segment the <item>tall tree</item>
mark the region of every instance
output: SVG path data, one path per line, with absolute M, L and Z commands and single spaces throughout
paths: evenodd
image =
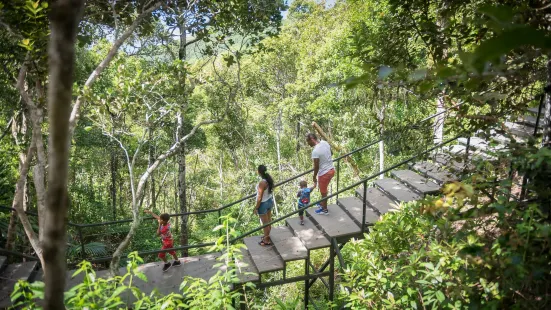
M 65 259 L 67 214 L 69 207 L 69 198 L 67 188 L 70 138 L 69 121 L 71 110 L 74 78 L 75 58 L 75 43 L 84 2 L 83 0 L 61 0 L 54 3 L 49 16 L 50 24 L 50 41 L 48 50 L 49 60 L 49 73 L 48 106 L 50 124 L 49 128 L 48 187 L 46 205 L 43 223 L 44 227 L 44 238 L 42 242 L 44 253 L 45 293 L 45 309 L 64 309 L 64 299 L 65 277 L 60 276 L 66 274 L 66 257 Z

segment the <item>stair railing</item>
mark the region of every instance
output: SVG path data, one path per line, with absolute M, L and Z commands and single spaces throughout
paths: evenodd
M 363 151 L 385 140 L 385 138 L 397 133 L 408 131 L 412 129 L 419 129 L 420 126 L 433 119 L 465 104 L 465 102 L 461 102 L 451 107 L 425 118 L 414 124 L 396 128 L 385 132 L 378 139 L 345 154 L 337 157 L 333 159 L 333 163 L 337 162 L 336 181 L 336 196 L 330 196 L 338 199 L 338 195 L 346 190 L 340 190 L 340 164 L 341 160 Z M 68 222 L 68 226 L 76 229 L 76 233 L 78 237 L 81 249 L 81 259 L 87 259 L 85 248 L 84 235 L 83 230 L 87 228 L 114 225 L 133 222 L 133 219 L 125 219 L 121 220 L 84 224 Z M 171 217 L 217 213 L 219 222 L 222 215 L 223 211 L 252 198 L 256 197 L 256 193 L 254 193 L 227 204 L 221 207 L 207 210 L 190 211 L 183 213 L 175 213 L 170 215 Z M 274 184 L 274 188 L 279 187 L 306 175 L 313 172 L 313 169 L 310 169 L 280 182 Z M 215 243 L 206 243 L 197 245 L 190 245 L 183 247 L 179 249 L 187 249 L 200 248 L 204 246 L 211 246 Z M 139 253 L 150 254 L 161 253 L 158 251 L 145 251 Z M 8 207 L 0 206 L 0 210 L 5 210 L 14 211 L 14 209 Z M 38 216 L 37 213 L 26 211 L 27 215 Z M 96 263 L 98 260 L 105 261 L 105 257 L 91 260 Z M 141 218 L 145 220 L 154 218 L 153 217 L 148 216 Z M 385 169 L 379 176 L 388 171 Z M 219 230 L 220 235 L 223 230 Z M 290 214 L 294 215 L 296 212 Z
M 366 193 L 368 184 L 370 181 L 395 169 L 411 162 L 430 153 L 431 152 L 444 146 L 464 136 L 463 133 L 427 149 L 393 165 L 358 181 L 317 201 L 311 203 L 304 208 L 309 208 L 329 199 L 334 198 L 338 195 L 350 190 L 356 189 L 358 186 L 363 185 L 364 189 L 364 194 L 362 198 L 362 221 L 365 222 L 367 207 Z M 280 223 L 294 215 L 298 214 L 301 210 L 297 209 L 270 222 L 257 227 L 231 239 L 228 241 L 232 244 L 256 233 L 261 231 L 265 227 Z M 187 249 L 202 248 L 210 247 L 214 245 L 214 241 L 209 243 L 205 243 L 174 247 L 169 249 L 142 251 L 138 253 L 140 256 L 171 252 L 172 251 L 179 251 Z M 99 258 L 88 260 L 92 263 L 99 263 L 111 260 L 111 256 L 107 257 Z M 361 225 L 361 235 L 366 232 L 366 224 Z

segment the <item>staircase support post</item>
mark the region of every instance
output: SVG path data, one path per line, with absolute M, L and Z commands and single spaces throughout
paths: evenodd
M 219 226 L 222 225 L 221 214 L 221 210 L 219 207 L 218 212 L 218 224 Z M 223 236 L 222 235 L 222 229 L 218 229 L 219 233 L 219 237 Z
M 306 279 L 304 283 L 305 284 L 304 299 L 304 309 L 306 309 L 308 308 L 309 296 L 309 290 L 310 286 L 309 283 L 309 279 Z M 309 269 L 310 259 L 310 252 L 308 249 L 307 253 L 307 257 L 305 261 L 305 275 L 308 276 L 309 276 L 309 272 L 310 268 Z
M 329 300 L 331 303 L 334 299 L 334 277 L 335 265 L 335 261 L 334 256 L 335 258 L 335 253 L 334 240 L 332 240 L 330 248 L 330 265 L 329 286 Z
M 80 226 L 78 226 L 78 231 L 81 247 L 81 255 L 83 260 L 87 259 L 86 258 L 85 252 L 84 239 L 83 241 L 82 227 Z
M 365 232 L 365 228 L 366 212 L 367 203 L 366 199 L 367 191 L 367 181 L 364 181 L 363 184 L 363 194 L 362 201 L 363 199 L 362 214 L 361 232 L 362 236 Z
M 338 200 L 339 194 L 338 195 L 339 191 L 339 187 L 340 173 L 340 164 L 341 160 L 339 160 L 341 159 L 337 160 L 337 173 L 336 184 L 337 182 L 336 187 L 337 188 L 336 191 L 337 191 L 336 200 Z

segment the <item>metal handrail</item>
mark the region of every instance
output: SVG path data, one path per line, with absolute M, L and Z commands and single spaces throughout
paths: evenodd
M 440 112 L 427 117 L 412 125 L 407 125 L 403 127 L 396 128 L 393 130 L 385 132 L 380 138 L 345 154 L 333 159 L 332 162 L 336 162 L 368 148 L 384 140 L 384 136 L 394 132 L 398 132 L 412 128 L 415 128 L 421 124 L 443 114 L 466 103 L 462 102 Z M 180 216 L 218 212 L 219 212 L 256 196 L 256 192 L 230 203 L 213 209 L 170 214 L 171 217 L 176 216 Z M 94 227 L 126 223 L 132 222 L 134 219 L 124 219 L 121 220 L 84 224 L 80 223 L 75 223 L 68 221 L 69 226 L 84 228 L 89 227 Z M 313 172 L 313 168 L 308 170 L 275 184 L 274 188 L 284 185 L 303 176 Z M 0 206 L 0 209 L 15 211 L 17 211 L 10 207 Z M 27 215 L 37 216 L 37 213 L 26 211 Z M 145 220 L 154 218 L 153 217 L 148 216 L 141 218 Z
M 464 135 L 458 135 L 453 138 L 449 139 L 413 156 L 379 172 L 371 175 L 330 195 L 315 202 L 309 204 L 306 208 L 316 205 L 324 201 L 337 196 L 339 194 L 357 187 L 362 184 L 367 188 L 367 182 L 375 178 L 414 160 L 417 158 L 454 141 L 463 136 Z M 264 228 L 280 222 L 302 211 L 298 209 L 278 218 L 242 234 L 229 240 L 232 244 L 263 229 Z M 216 243 L 212 242 L 211 243 L 207 243 L 175 247 L 167 249 L 138 252 L 140 256 L 176 251 L 194 248 L 200 248 L 213 246 Z M 110 261 L 112 256 L 90 260 L 90 262 L 95 263 Z M 363 219 L 365 224 L 366 202 L 366 196 L 364 193 L 363 200 Z M 365 225 L 362 225 L 362 233 L 365 233 Z M 124 256 L 120 258 L 125 258 L 128 256 Z

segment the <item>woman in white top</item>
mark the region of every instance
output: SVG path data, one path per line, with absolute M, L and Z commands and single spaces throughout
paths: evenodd
M 267 169 L 265 165 L 260 165 L 257 170 L 262 179 L 256 186 L 257 195 L 255 207 L 254 214 L 258 214 L 263 224 L 267 223 L 272 221 L 271 210 L 274 204 L 273 201 L 273 191 L 274 183 L 272 177 L 267 173 Z M 259 243 L 262 246 L 267 246 L 272 245 L 270 237 L 271 225 L 263 227 L 264 235 Z

